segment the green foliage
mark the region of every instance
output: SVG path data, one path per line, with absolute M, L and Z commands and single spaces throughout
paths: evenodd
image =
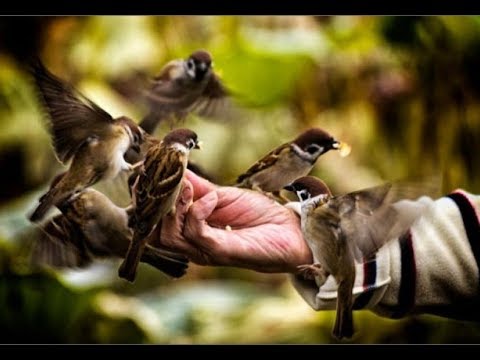
M 206 147 L 192 158 L 222 184 L 228 184 L 262 155 L 310 126 L 320 126 L 353 147 L 348 159 L 329 152 L 317 164 L 312 173 L 324 179 L 336 194 L 378 184 L 384 180 L 440 174 L 444 177 L 444 193 L 460 187 L 475 193 L 480 193 L 480 168 L 476 166 L 480 145 L 480 17 L 341 17 L 127 16 L 92 17 L 60 17 L 38 22 L 41 29 L 30 34 L 48 68 L 73 83 L 113 115 L 127 114 L 139 122 L 145 110 L 139 101 L 136 75 L 154 76 L 169 59 L 186 56 L 198 47 L 210 50 L 214 58 L 214 67 L 241 104 L 255 108 L 246 118 L 234 123 L 209 121 L 192 116 L 182 125 L 196 130 Z M 191 267 L 187 277 L 173 282 L 146 266 L 140 267 L 138 281 L 134 286 L 114 279 L 117 264 L 109 265 L 102 285 L 75 288 L 72 273 L 32 271 L 25 254 L 35 234 L 25 216 L 54 174 L 59 170 L 23 58 L 6 44 L 0 44 L 0 225 L 0 326 L 3 342 L 21 343 L 68 342 L 119 343 L 330 343 L 334 312 L 314 312 L 296 295 L 283 275 L 267 275 L 236 269 Z M 479 342 L 479 325 L 425 316 L 396 321 L 383 319 L 363 310 L 354 314 L 359 333 L 352 343 Z M 128 200 L 124 179 L 111 183 L 97 186 L 123 206 Z M 94 283 L 95 274 L 91 268 L 80 274 Z M 166 123 L 158 131 L 159 137 L 171 128 Z M 26 54 L 37 49 L 24 48 Z M 5 31 L 16 31 L 14 25 Z

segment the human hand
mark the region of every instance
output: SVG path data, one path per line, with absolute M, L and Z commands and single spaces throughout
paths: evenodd
M 187 170 L 183 189 L 178 199 L 175 216 L 164 216 L 162 226 L 153 234 L 155 242 L 159 241 L 161 245 L 184 254 L 193 262 L 201 265 L 230 266 L 242 267 L 266 273 L 285 272 L 297 273 L 297 265 L 312 263 L 312 254 L 302 235 L 299 218 L 293 211 L 277 203 L 266 196 L 254 191 L 231 187 L 223 187 L 215 185 Z

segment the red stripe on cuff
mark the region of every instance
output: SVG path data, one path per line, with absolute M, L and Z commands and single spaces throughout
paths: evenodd
M 364 291 L 356 298 L 354 304 L 353 309 L 357 310 L 362 309 L 366 307 L 370 301 L 373 295 L 375 289 L 375 285 L 377 273 L 376 255 L 374 255 L 372 259 L 369 260 L 365 259 L 363 265 L 363 271 L 364 275 L 363 282 L 363 287 Z

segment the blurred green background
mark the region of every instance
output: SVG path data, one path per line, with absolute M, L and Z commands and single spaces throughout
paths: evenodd
M 240 269 L 191 266 L 186 277 L 173 281 L 142 264 L 134 286 L 115 277 L 119 262 L 99 262 L 84 271 L 39 271 L 28 266 L 28 243 L 34 240 L 34 228 L 25 218 L 60 166 L 55 159 L 25 63 L 37 54 L 54 73 L 72 83 L 114 116 L 127 115 L 139 121 L 146 111 L 138 100 L 138 86 L 145 77 L 154 76 L 168 60 L 185 56 L 201 47 L 212 52 L 216 71 L 241 100 L 256 108 L 246 119 L 233 123 L 189 117 L 184 125 L 197 131 L 206 149 L 191 156 L 220 183 L 227 184 L 269 150 L 311 126 L 319 126 L 352 146 L 351 156 L 342 159 L 333 151 L 320 158 L 313 173 L 325 180 L 336 194 L 394 179 L 418 177 L 434 173 L 443 175 L 443 193 L 460 187 L 474 193 L 480 193 L 480 167 L 475 159 L 480 150 L 480 17 L 365 17 L 351 16 L 325 17 L 295 16 L 282 17 L 164 16 L 102 16 L 94 17 L 0 17 L 0 341 L 6 343 L 330 343 L 334 311 L 314 312 L 295 292 L 284 274 L 262 274 Z M 358 332 L 353 343 L 480 343 L 480 325 L 423 315 L 400 320 L 383 319 L 363 310 L 354 313 Z M 120 180 L 97 186 L 121 203 L 126 201 Z M 166 125 L 157 131 L 160 136 L 168 129 Z

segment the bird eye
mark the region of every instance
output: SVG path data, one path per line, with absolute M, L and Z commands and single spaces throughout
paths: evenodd
M 318 145 L 312 144 L 313 145 L 309 145 L 306 149 L 306 151 L 310 154 L 314 154 L 318 152 L 320 148 Z
M 189 149 L 193 149 L 195 146 L 195 141 L 191 139 L 189 141 L 188 139 L 187 145 Z
M 298 191 L 298 193 L 297 194 L 301 201 L 303 201 L 307 200 L 310 196 L 310 195 L 307 190 L 303 189 L 305 190 Z

